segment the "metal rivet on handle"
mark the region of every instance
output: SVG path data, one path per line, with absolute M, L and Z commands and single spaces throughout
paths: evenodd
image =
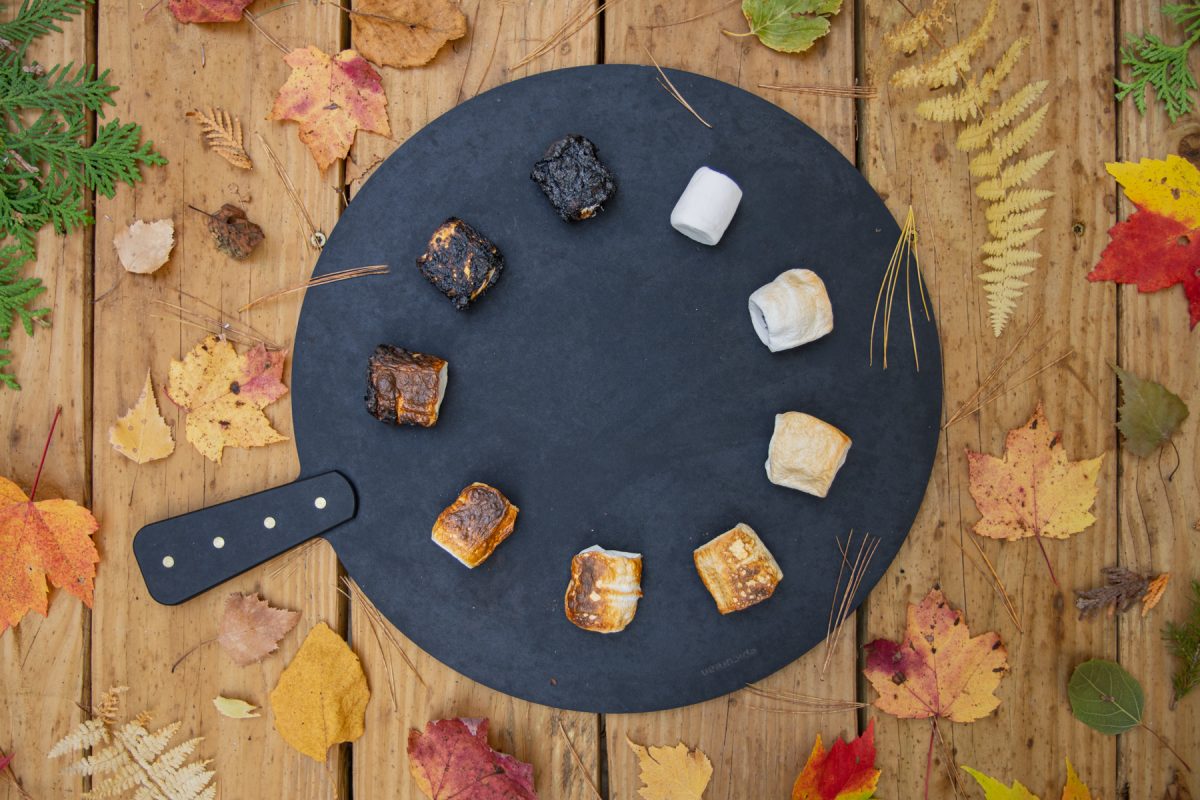
M 162 565 L 166 568 L 170 569 L 174 566 L 175 562 L 174 558 L 169 555 L 162 558 Z
M 217 549 L 223 548 L 225 544 L 225 541 L 223 537 L 217 536 L 212 541 L 212 546 Z
M 327 504 L 326 498 L 320 496 L 314 499 L 314 506 L 318 509 L 324 509 Z
M 263 524 L 266 529 L 272 529 L 276 526 L 276 521 L 274 517 L 268 516 L 263 520 Z

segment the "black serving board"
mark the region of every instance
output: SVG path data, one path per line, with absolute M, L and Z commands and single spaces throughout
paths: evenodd
M 857 601 L 882 577 L 909 530 L 925 491 L 938 440 L 941 394 L 940 351 L 934 323 L 917 320 L 922 371 L 913 370 L 906 316 L 894 323 L 890 370 L 867 366 L 875 296 L 899 232 L 887 209 L 852 164 L 802 122 L 758 97 L 707 77 L 668 70 L 671 80 L 713 127 L 704 127 L 664 91 L 649 67 L 605 65 L 556 71 L 513 82 L 464 103 L 410 137 L 370 178 L 331 234 L 314 274 L 385 262 L 391 272 L 313 289 L 305 297 L 295 344 L 292 384 L 295 435 L 305 477 L 339 471 L 358 495 L 354 518 L 324 534 L 353 578 L 400 631 L 446 665 L 497 690 L 546 705 L 598 712 L 637 712 L 683 706 L 730 692 L 780 669 L 822 641 L 841 561 L 834 537 L 868 532 L 882 539 Z M 367 357 L 382 342 L 447 358 L 450 379 L 439 423 L 431 429 L 389 427 L 368 415 L 363 404 Z M 563 615 L 571 555 L 593 544 L 644 554 L 644 597 L 628 630 L 608 636 L 577 630 Z M 693 567 L 692 550 L 741 521 L 755 528 L 786 575 L 773 598 L 744 612 L 721 617 Z M 763 469 L 776 412 L 812 413 L 846 431 L 854 445 L 827 499 L 770 484 Z M 746 306 L 750 292 L 794 266 L 816 270 L 832 295 L 833 334 L 800 348 L 772 355 L 756 338 Z M 448 216 L 460 216 L 498 244 L 508 263 L 498 283 L 469 310 L 457 312 L 414 266 L 432 230 Z M 619 182 L 617 195 L 597 218 L 572 225 L 559 219 L 528 174 L 548 143 L 570 132 L 590 137 Z M 521 508 L 514 533 L 480 568 L 468 570 L 429 540 L 436 515 L 472 480 L 494 484 Z M 705 165 L 732 176 L 745 191 L 737 215 L 718 247 L 698 245 L 669 227 L 670 210 L 695 169 Z

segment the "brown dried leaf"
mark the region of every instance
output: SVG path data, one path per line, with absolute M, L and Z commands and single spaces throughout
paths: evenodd
M 1080 612 L 1079 619 L 1084 619 L 1105 610 L 1109 617 L 1118 612 L 1125 612 L 1135 605 L 1140 599 L 1143 603 L 1143 617 L 1158 602 L 1170 575 L 1160 575 L 1152 581 L 1150 577 L 1124 567 L 1117 566 L 1101 569 L 1105 581 L 1104 585 L 1084 591 L 1076 591 L 1076 606 Z M 1150 598 L 1151 590 L 1156 594 Z
M 207 226 L 218 250 L 237 260 L 242 260 L 248 257 L 257 246 L 264 240 L 265 236 L 260 226 L 248 220 L 245 211 L 236 205 L 225 203 L 215 214 L 209 215 Z
M 293 611 L 273 608 L 257 594 L 249 595 L 234 593 L 227 598 L 221 623 L 218 642 L 234 662 L 240 666 L 245 666 L 258 661 L 277 649 L 278 643 L 299 621 L 300 613 Z
M 174 233 L 173 222 L 170 218 L 147 223 L 139 219 L 134 221 L 129 227 L 117 234 L 113 241 L 120 261 L 127 271 L 139 274 L 153 273 L 167 262 L 174 243 Z
M 351 18 L 352 38 L 359 53 L 368 60 L 377 64 L 401 68 L 419 66 L 429 63 L 447 42 L 466 36 L 468 19 L 451 0 L 356 0 Z
M 201 127 L 205 140 L 211 149 L 236 168 L 249 170 L 253 168 L 252 162 L 244 147 L 241 120 L 220 108 L 209 108 L 207 113 L 198 109 L 188 112 L 185 116 L 196 120 Z

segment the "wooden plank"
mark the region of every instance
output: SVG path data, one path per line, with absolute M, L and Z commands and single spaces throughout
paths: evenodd
M 30 338 L 17 326 L 11 339 L 0 344 L 13 352 L 13 366 L 24 389 L 19 392 L 0 388 L 0 420 L 4 420 L 4 446 L 0 448 L 0 474 L 30 490 L 57 405 L 63 407 L 35 499 L 63 497 L 88 505 L 91 486 L 87 444 L 90 428 L 90 378 L 91 231 L 84 229 L 64 237 L 47 228 L 38 237 L 36 263 L 25 266 L 25 274 L 41 278 L 47 289 L 38 299 L 38 305 L 52 308 L 51 329 L 39 328 Z M 0 636 L 0 734 L 0 751 L 16 754 L 13 766 L 26 791 L 35 797 L 74 797 L 83 789 L 79 778 L 61 775 L 61 764 L 47 761 L 45 755 L 53 744 L 82 718 L 78 703 L 86 698 L 87 623 L 91 615 L 78 599 L 52 588 L 47 619 L 33 614 Z M 29 57 L 47 66 L 88 59 L 92 14 L 90 10 L 34 44 Z M 0 799 L 18 798 L 19 794 L 10 782 L 0 777 Z M 5 5 L 2 17 L 11 19 L 17 6 Z
M 1140 376 L 1161 382 L 1191 405 L 1193 413 L 1173 440 L 1179 452 L 1139 459 L 1123 450 L 1120 454 L 1120 563 L 1135 570 L 1173 573 L 1162 603 L 1144 619 L 1132 611 L 1118 619 L 1120 661 L 1143 685 L 1146 695 L 1145 717 L 1147 724 L 1161 735 L 1196 768 L 1200 746 L 1200 701 L 1193 694 L 1171 710 L 1171 675 L 1179 663 L 1168 655 L 1161 637 L 1165 620 L 1183 621 L 1190 606 L 1190 581 L 1200 577 L 1195 567 L 1200 558 L 1200 449 L 1197 431 L 1200 424 L 1200 368 L 1195 353 L 1197 331 L 1191 330 L 1186 298 L 1178 286 L 1155 294 L 1140 294 L 1134 287 L 1120 288 L 1120 365 Z M 1118 106 L 1119 159 L 1165 158 L 1167 154 L 1184 154 L 1195 160 L 1198 127 L 1194 113 L 1172 125 L 1150 91 L 1147 114 L 1139 115 L 1130 99 Z M 1176 771 L 1184 772 L 1174 757 L 1145 731 L 1136 730 L 1119 738 L 1117 786 L 1134 797 L 1162 798 Z M 1155 5 L 1120 3 L 1122 35 L 1157 34 L 1172 43 L 1184 40 L 1182 30 L 1166 21 Z M 1122 220 L 1135 210 L 1112 181 L 1106 180 L 1104 201 L 1116 198 Z M 1194 793 L 1198 782 L 1193 777 L 1189 783 Z M 1200 64 L 1193 58 L 1194 71 Z
M 721 30 L 744 31 L 747 25 L 738 8 L 719 2 L 666 4 L 646 0 L 624 0 L 612 3 L 606 13 L 606 62 L 649 63 L 647 48 L 661 66 L 700 72 L 760 94 L 801 119 L 831 141 L 848 159 L 855 159 L 854 101 L 760 89 L 758 83 L 853 85 L 855 72 L 853 4 L 845 4 L 829 35 L 804 56 L 788 56 L 766 49 L 753 38 L 730 38 Z M 763 706 L 796 710 L 797 706 L 766 701 L 741 692 L 690 707 L 656 714 L 614 715 L 607 718 L 610 796 L 616 800 L 635 800 L 640 785 L 636 760 L 625 739 L 644 744 L 673 744 L 681 740 L 704 751 L 713 762 L 714 772 L 706 797 L 718 798 L 789 797 L 793 781 L 802 768 L 818 732 L 828 741 L 836 735 L 852 736 L 857 733 L 855 715 L 850 711 L 824 715 L 802 715 L 764 712 Z M 852 635 L 846 635 L 834 655 L 824 680 L 819 676 L 825 649 L 819 648 L 761 683 L 765 688 L 850 700 L 855 696 L 855 652 Z M 714 9 L 718 10 L 693 21 L 680 23 Z M 813 614 L 826 615 L 826 607 L 813 609 Z M 846 623 L 853 632 L 856 623 L 852 616 Z M 664 92 L 663 103 L 675 102 Z
M 377 640 L 366 613 L 356 602 L 351 609 L 351 629 L 356 632 L 355 645 L 372 680 L 376 698 L 369 707 L 365 736 L 354 746 L 353 783 L 356 800 L 422 798 L 407 770 L 406 740 L 409 728 L 422 728 L 427 720 L 458 716 L 490 718 L 492 745 L 533 764 L 540 795 L 567 800 L 590 800 L 595 797 L 591 786 L 599 783 L 598 717 L 531 704 L 494 692 L 449 670 L 392 629 L 421 678 L 408 669 L 381 630 Z M 369 171 L 410 135 L 453 106 L 495 85 L 544 70 L 595 62 L 597 23 L 592 22 L 545 56 L 518 70 L 510 67 L 579 12 L 595 5 L 591 0 L 556 0 L 530 3 L 478 0 L 459 4 L 469 20 L 468 36 L 445 49 L 426 68 L 382 71 L 395 142 L 376 137 L 359 139 L 349 176 Z M 388 673 L 395 679 L 396 703 L 390 695 Z M 411 268 L 411 261 L 392 266 L 396 269 Z M 580 762 L 569 750 L 573 745 Z
M 904 549 L 868 602 L 866 639 L 901 637 L 908 602 L 917 602 L 939 581 L 951 602 L 965 611 L 972 632 L 999 631 L 1008 649 L 1011 672 L 997 692 L 1003 703 L 992 717 L 967 725 L 942 725 L 955 762 L 948 766 L 941 752 L 934 753 L 928 797 L 952 797 L 946 770 L 965 763 L 1008 781 L 1018 778 L 1042 798 L 1060 795 L 1068 756 L 1097 796 L 1115 797 L 1115 744 L 1072 719 L 1065 689 L 1071 671 L 1082 659 L 1116 655 L 1116 638 L 1110 625 L 1075 622 L 1071 589 L 1092 585 L 1116 554 L 1116 463 L 1108 455 L 1098 483 L 1097 525 L 1067 541 L 1046 543 L 1063 589 L 1055 590 L 1035 542 L 980 541 L 1020 609 L 1024 633 L 1019 633 L 1003 611 L 990 582 L 971 563 L 980 561 L 969 539 L 978 514 L 967 488 L 966 448 L 1001 453 L 1007 429 L 1023 424 L 1040 398 L 1073 459 L 1112 450 L 1113 392 L 1106 362 L 1115 356 L 1116 320 L 1113 290 L 1084 281 L 1082 265 L 1095 261 L 1114 214 L 1097 200 L 1109 191 L 1099 166 L 1113 151 L 1115 133 L 1110 90 L 1113 26 L 1113 3 L 1055 2 L 1002 3 L 980 66 L 993 61 L 1018 34 L 1031 36 L 1032 46 L 1006 84 L 1008 92 L 1033 78 L 1049 78 L 1052 111 L 1036 144 L 1059 152 L 1035 183 L 1056 190 L 1035 248 L 1044 254 L 1004 336 L 993 338 L 980 285 L 978 248 L 986 236 L 982 202 L 973 197 L 966 156 L 954 148 L 958 127 L 919 120 L 914 109 L 926 92 L 892 90 L 887 81 L 896 68 L 916 61 L 890 55 L 881 42 L 882 35 L 908 16 L 894 0 L 868 0 L 860 35 L 866 81 L 881 88 L 880 100 L 868 101 L 861 129 L 865 173 L 898 217 L 913 203 L 921 233 L 920 255 L 942 335 L 947 412 L 956 411 L 1039 311 L 1045 316 L 1031 333 L 1023 355 L 1049 339 L 1046 349 L 1014 377 L 1022 377 L 1071 346 L 1078 354 L 1069 362 L 1010 392 L 944 434 L 923 509 Z M 872 712 L 879 730 L 880 796 L 923 797 L 930 726 L 928 722 L 899 720 Z M 958 19 L 939 35 L 948 46 L 966 37 L 983 11 L 983 3 L 957 3 Z
M 278 50 L 248 24 L 180 25 L 163 5 L 151 11 L 130 0 L 101 0 L 98 44 L 99 64 L 125 82 L 114 115 L 140 121 L 171 164 L 151 171 L 144 183 L 99 204 L 96 256 L 94 465 L 97 509 L 106 531 L 93 626 L 93 689 L 98 692 L 113 684 L 129 684 L 128 710 L 150 710 L 159 724 L 181 719 L 183 736 L 205 736 L 197 755 L 215 760 L 222 796 L 254 795 L 258 786 L 272 797 L 344 797 L 344 749 L 331 752 L 328 764 L 319 764 L 289 748 L 273 729 L 269 709 L 256 721 L 234 721 L 219 717 L 210 701 L 220 693 L 265 706 L 279 674 L 310 628 L 320 620 L 344 631 L 335 557 L 324 543 L 312 548 L 281 572 L 264 567 L 180 607 L 162 607 L 148 597 L 129 546 L 140 525 L 289 481 L 299 472 L 292 443 L 253 450 L 226 450 L 221 466 L 205 460 L 184 438 L 184 415 L 163 393 L 169 362 L 184 355 L 205 331 L 179 322 L 174 310 L 154 303 L 159 300 L 215 316 L 214 307 L 285 347 L 293 335 L 300 300 L 295 294 L 238 316 L 237 308 L 259 295 L 307 279 L 317 255 L 296 221 L 293 205 L 256 134 L 261 134 L 279 156 L 316 224 L 328 232 L 335 220 L 340 179 L 337 166 L 322 175 L 297 137 L 295 124 L 265 121 L 275 94 L 290 73 Z M 215 635 L 224 596 L 231 591 L 261 591 L 273 604 L 300 610 L 303 618 L 274 655 L 254 667 L 238 668 L 215 646 L 203 646 L 171 673 L 171 665 L 184 651 Z M 177 448 L 169 459 L 138 467 L 115 453 L 106 442 L 107 426 L 135 400 L 149 366 L 164 414 L 175 427 Z M 174 218 L 177 242 L 169 264 L 150 277 L 125 274 L 110 243 L 115 233 L 135 219 Z M 315 45 L 330 53 L 339 49 L 342 18 L 331 6 L 300 2 L 265 16 L 261 24 L 287 46 Z M 267 239 L 247 262 L 236 262 L 215 250 L 202 215 L 187 208 L 188 204 L 213 212 L 225 202 L 239 203 L 264 229 Z M 254 171 L 237 170 L 202 146 L 199 129 L 183 115 L 194 107 L 220 106 L 242 119 Z M 289 399 L 285 398 L 265 411 L 276 428 L 290 436 Z

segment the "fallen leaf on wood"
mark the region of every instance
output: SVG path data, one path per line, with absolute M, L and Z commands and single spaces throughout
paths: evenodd
M 356 0 L 351 17 L 352 39 L 358 52 L 366 59 L 377 64 L 399 68 L 420 66 L 428 63 L 447 42 L 464 37 L 467 31 L 467 18 L 451 0 Z
M 201 127 L 206 142 L 211 149 L 234 167 L 249 170 L 253 168 L 252 162 L 244 147 L 242 127 L 239 119 L 220 108 L 209 108 L 207 112 L 197 109 L 188 112 L 185 116 L 196 120 Z
M 642 785 L 638 795 L 645 800 L 700 800 L 712 776 L 713 768 L 707 756 L 700 749 L 691 750 L 681 742 L 673 747 L 657 746 L 645 747 L 627 739 L 627 743 L 637 756 L 639 767 L 639 775 Z
M 16 484 L 0 476 L 0 633 L 17 624 L 29 610 L 46 616 L 48 605 L 47 580 L 78 598 L 88 607 L 92 606 L 94 583 L 99 554 L 92 538 L 100 525 L 89 510 L 68 499 L 55 499 L 32 502 Z
M 825 751 L 819 734 L 804 768 L 793 785 L 791 800 L 866 800 L 874 795 L 881 772 L 875 768 L 874 721 L 870 720 L 866 732 L 848 743 L 838 738 L 829 751 Z
M 245 701 L 218 695 L 212 702 L 221 715 L 233 719 L 248 719 L 260 717 L 257 707 Z
M 237 22 L 242 19 L 244 9 L 254 0 L 170 0 L 169 7 L 178 22 L 185 23 Z
M 1119 409 L 1119 420 L 1117 426 L 1124 437 L 1126 448 L 1136 455 L 1144 457 L 1152 453 L 1168 441 L 1188 416 L 1189 410 L 1181 399 L 1156 382 L 1143 379 L 1117 366 L 1111 365 L 1119 380 L 1123 402 Z
M 938 588 L 933 588 L 919 605 L 908 604 L 905 638 L 901 643 L 879 638 L 866 645 L 866 665 L 863 672 L 879 695 L 874 704 L 880 710 L 901 718 L 939 718 L 957 722 L 971 722 L 990 714 L 1001 702 L 993 693 L 1008 670 L 1007 654 L 998 634 L 991 632 L 972 638 L 961 612 L 952 607 Z
M 259 661 L 277 649 L 279 641 L 299 622 L 300 612 L 274 608 L 257 594 L 232 593 L 226 599 L 217 641 L 230 658 L 239 666 L 245 666 Z
M 285 395 L 288 389 L 281 381 L 286 351 L 269 352 L 261 344 L 239 357 L 230 341 L 214 336 L 208 336 L 194 347 L 182 361 L 172 361 L 169 370 L 168 396 L 177 405 L 188 411 L 185 424 L 186 438 L 200 453 L 219 464 L 224 447 L 256 447 L 287 440 L 273 428 L 261 409 Z
M 487 741 L 488 719 L 461 719 L 432 720 L 426 724 L 424 732 L 410 728 L 407 747 L 410 771 L 420 791 L 432 800 L 449 800 L 454 797 L 475 800 L 537 800 L 534 784 L 532 766 L 491 748 Z
M 152 733 L 146 728 L 150 717 L 144 712 L 118 728 L 115 717 L 122 688 L 106 692 L 100 704 L 110 712 L 83 722 L 51 748 L 48 757 L 55 758 L 74 753 L 86 753 L 65 769 L 67 775 L 91 776 L 91 789 L 85 796 L 92 798 L 116 798 L 130 796 L 137 800 L 215 800 L 217 787 L 213 782 L 216 773 L 205 768 L 209 761 L 187 761 L 202 740 L 196 737 L 168 749 L 170 741 L 182 727 L 181 722 L 174 722 Z
M 1143 602 L 1142 617 L 1157 604 L 1169 578 L 1169 574 L 1165 573 L 1154 578 L 1120 566 L 1102 568 L 1105 585 L 1082 591 L 1076 590 L 1076 607 L 1080 612 L 1079 619 L 1085 619 L 1104 610 L 1109 618 L 1118 612 L 1125 612 L 1139 601 Z
M 749 33 L 754 35 L 766 46 L 779 52 L 794 53 L 806 51 L 819 39 L 825 36 L 831 28 L 830 16 L 836 15 L 841 10 L 842 0 L 742 0 L 742 11 L 750 27 Z
M 1091 511 L 1097 492 L 1096 482 L 1104 456 L 1072 462 L 1068 458 L 1059 433 L 1052 431 L 1040 402 L 1025 425 L 1008 432 L 1003 459 L 967 449 L 969 469 L 969 490 L 982 516 L 973 529 L 977 534 L 991 538 L 1013 540 L 1036 536 L 1040 546 L 1042 537 L 1064 539 L 1091 526 L 1096 521 Z
M 300 124 L 299 138 L 309 148 L 321 171 L 347 154 L 359 129 L 387 136 L 391 135 L 386 106 L 387 102 L 379 75 L 370 64 L 354 50 L 345 50 L 332 57 L 314 46 L 292 50 L 283 60 L 293 69 L 287 81 L 278 94 L 269 118 L 276 120 L 292 120 Z
M 1082 663 L 1074 670 L 1068 685 L 1068 695 L 1073 715 L 1080 721 L 1103 734 L 1116 735 L 1127 731 L 1141 723 L 1144 704 L 1144 694 L 1140 683 L 1120 665 L 1112 661 L 1101 659 L 1092 659 Z
M 1067 780 L 1063 790 L 1061 800 L 1092 800 L 1092 796 L 1088 787 L 1081 781 L 1069 759 L 1066 760 L 1067 772 Z
M 1120 162 L 1106 164 L 1107 171 L 1124 187 L 1126 196 L 1138 208 L 1129 218 L 1109 230 L 1110 241 L 1093 271 L 1087 276 L 1090 281 L 1112 281 L 1125 284 L 1136 284 L 1140 292 L 1151 293 L 1182 283 L 1189 304 L 1190 324 L 1194 328 L 1200 320 L 1200 177 L 1200 171 L 1186 159 L 1169 154 L 1165 160 L 1143 159 L 1138 163 Z
M 171 219 L 164 219 L 148 223 L 137 219 L 127 228 L 118 233 L 114 239 L 114 244 L 123 267 L 130 272 L 138 274 L 149 274 L 154 272 L 167 262 L 174 244 L 174 227 Z
M 175 445 L 170 427 L 162 417 L 156 400 L 149 370 L 147 370 L 144 387 L 136 403 L 109 428 L 109 441 L 116 451 L 138 464 L 143 464 L 166 457 L 172 453 Z
M 1014 781 L 1012 787 L 1008 787 L 999 781 L 968 766 L 963 766 L 962 769 L 971 775 L 985 792 L 985 800 L 1039 800 L 1039 798 L 1031 792 L 1019 781 Z
M 244 210 L 234 204 L 226 203 L 214 215 L 202 211 L 208 218 L 207 227 L 218 250 L 235 259 L 242 260 L 248 257 L 265 238 L 262 228 L 248 219 Z
M 343 639 L 321 622 L 311 630 L 296 655 L 283 672 L 270 696 L 275 728 L 290 746 L 319 762 L 324 762 L 330 745 L 357 740 L 363 734 L 365 712 L 370 694 L 360 661 Z

